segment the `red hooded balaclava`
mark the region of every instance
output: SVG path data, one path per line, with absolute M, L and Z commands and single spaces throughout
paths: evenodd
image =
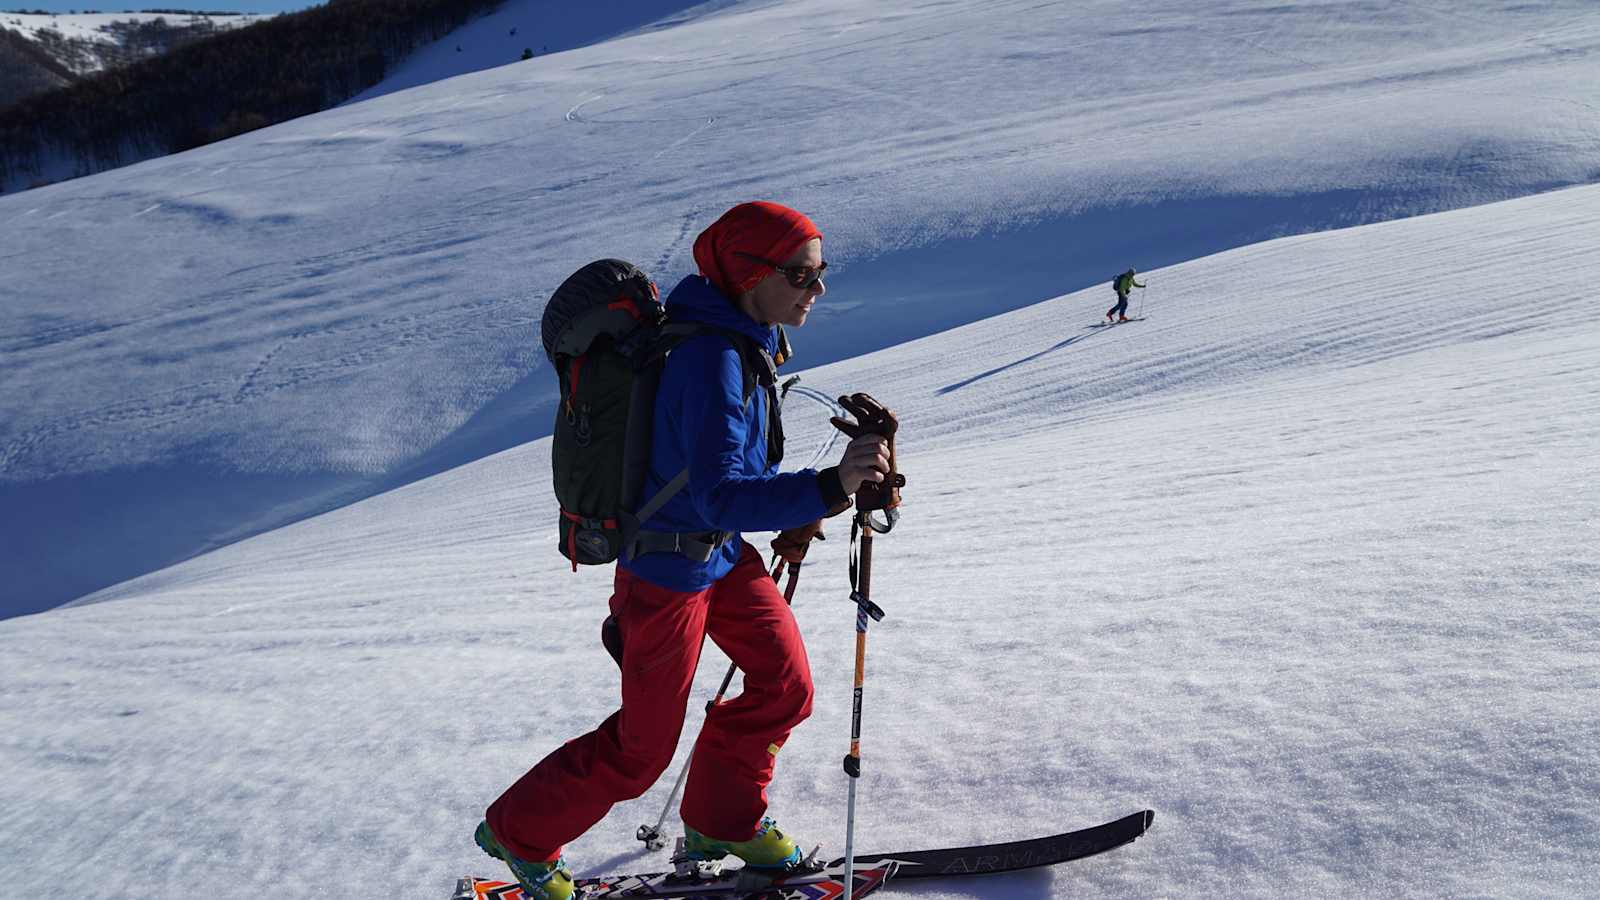
M 820 230 L 802 213 L 779 204 L 765 201 L 741 203 L 729 210 L 696 238 L 692 251 L 700 273 L 728 297 L 736 298 L 752 288 L 772 271 L 771 267 L 751 257 L 757 257 L 781 265 L 810 239 L 823 237 Z

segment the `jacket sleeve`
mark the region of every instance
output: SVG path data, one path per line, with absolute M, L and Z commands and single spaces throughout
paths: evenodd
M 1146 286 L 1134 279 L 1129 279 L 1133 287 L 1142 288 Z
M 682 406 L 681 432 L 690 476 L 686 490 L 698 514 L 716 529 L 730 531 L 774 531 L 806 524 L 823 517 L 828 511 L 817 471 L 807 470 L 791 473 L 766 472 L 766 436 L 752 433 L 749 423 L 758 418 L 745 412 L 742 368 L 737 351 L 725 340 L 708 336 L 684 343 L 672 356 L 663 377 L 662 394 Z M 747 447 L 758 443 L 757 454 L 764 462 L 752 472 Z M 753 408 L 766 402 L 760 389 L 749 399 Z

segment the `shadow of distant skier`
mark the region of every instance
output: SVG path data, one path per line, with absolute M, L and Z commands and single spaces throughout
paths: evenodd
M 962 381 L 951 384 L 939 389 L 936 394 L 942 395 L 947 394 L 968 386 L 976 382 L 995 375 L 1062 349 L 1097 333 L 1097 330 L 1088 330 L 1083 333 L 1066 339 L 1051 347 L 1028 356 L 976 375 Z

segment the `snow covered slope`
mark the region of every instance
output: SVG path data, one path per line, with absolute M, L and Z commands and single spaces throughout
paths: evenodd
M 728 0 L 587 0 L 581 4 L 563 0 L 507 0 L 498 9 L 457 29 L 445 38 L 413 53 L 379 84 L 347 102 L 353 103 L 466 74 L 522 61 L 525 50 L 541 57 L 624 35 L 635 30 L 665 28 L 706 15 L 733 4 Z
M 1593 602 L 1600 589 L 1600 309 L 1577 289 L 1600 278 L 1593 242 L 1600 188 L 1585 187 L 1455 212 L 1258 244 L 1146 273 L 1145 322 L 1093 328 L 1107 297 L 1098 286 L 867 356 L 807 371 L 787 410 L 793 460 L 836 455 L 821 398 L 864 388 L 898 408 L 905 519 L 875 549 L 874 596 L 888 611 L 869 648 L 859 837 L 867 848 L 1012 839 L 1153 806 L 1157 824 L 1138 844 L 1055 871 L 983 881 L 984 897 L 1588 897 L 1600 848 L 1600 620 Z M 498 872 L 470 843 L 482 807 L 543 753 L 603 719 L 615 701 L 615 672 L 597 640 L 608 573 L 569 574 L 556 552 L 547 440 L 540 440 L 105 591 L 80 607 L 0 623 L 1 884 L 22 885 L 89 871 L 103 896 L 183 897 L 248 888 L 280 897 L 326 897 L 329 883 L 359 885 L 362 895 L 445 898 L 456 874 Z M 847 528 L 837 524 L 809 559 L 796 600 L 819 688 L 816 715 L 787 743 L 771 797 L 785 826 L 810 841 L 841 842 L 854 637 L 845 576 Z M 670 778 L 568 848 L 584 873 L 661 864 L 636 852 L 633 828 L 656 817 Z M 917 887 L 926 899 L 971 897 L 978 884 Z M 708 650 L 698 696 L 709 696 L 726 660 Z
M 757 196 L 798 204 L 822 224 L 838 274 L 799 357 L 807 364 L 845 358 L 1098 283 L 1131 263 L 1147 269 L 1272 236 L 1494 200 L 1592 180 L 1600 162 L 1593 95 L 1600 16 L 1589 3 L 1366 4 L 946 2 L 725 3 L 680 25 L 384 96 L 195 151 L 0 200 L 0 534 L 6 612 L 46 607 L 243 536 L 546 434 L 554 388 L 532 334 L 544 296 L 576 265 L 607 254 L 636 260 L 667 283 L 688 271 L 691 237 L 728 204 Z

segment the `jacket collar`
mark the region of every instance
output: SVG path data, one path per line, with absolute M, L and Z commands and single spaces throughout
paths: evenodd
M 729 298 L 702 276 L 692 275 L 684 278 L 669 294 L 665 304 L 668 322 L 694 322 L 736 331 L 749 337 L 772 356 L 778 352 L 778 329 L 774 326 L 760 324 L 747 315 Z

